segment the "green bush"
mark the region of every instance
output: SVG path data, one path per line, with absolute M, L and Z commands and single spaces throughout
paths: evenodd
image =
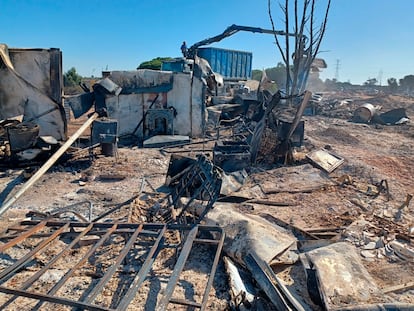
M 158 57 L 148 61 L 142 62 L 138 67 L 137 69 L 148 69 L 157 70 L 161 70 L 161 66 L 163 61 L 169 61 L 173 59 L 170 57 Z

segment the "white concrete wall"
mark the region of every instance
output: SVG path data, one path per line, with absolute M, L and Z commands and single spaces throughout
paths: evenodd
M 118 135 L 130 134 L 132 133 L 142 118 L 143 114 L 143 94 L 127 94 L 129 95 L 110 96 L 106 97 L 106 101 L 108 116 L 109 118 L 113 118 L 118 120 Z M 137 131 L 138 136 L 142 137 L 142 123 L 140 127 Z
M 190 74 L 176 73 L 175 72 L 173 80 L 173 88 L 168 94 L 168 98 L 167 105 L 175 108 L 177 112 L 177 116 L 174 120 L 174 134 L 192 136 L 192 109 L 190 101 L 191 99 L 191 78 Z
M 202 137 L 203 135 L 204 129 L 206 125 L 206 121 L 207 115 L 205 103 L 205 89 L 206 87 L 200 79 L 194 78 L 193 82 L 192 93 L 192 100 L 191 104 L 192 116 L 191 114 L 192 124 L 191 131 L 193 137 Z
M 174 121 L 174 134 L 181 135 L 187 135 L 193 137 L 199 137 L 202 135 L 205 115 L 204 110 L 205 106 L 203 92 L 204 86 L 201 80 L 195 77 L 192 83 L 190 74 L 186 73 L 173 73 L 173 88 L 167 93 L 158 93 L 158 97 L 152 108 L 155 109 L 164 109 L 170 107 L 174 107 L 178 113 Z M 119 123 L 119 135 L 131 134 L 157 95 L 156 93 L 145 93 L 141 94 L 127 94 L 116 96 L 107 96 L 106 103 L 109 117 L 117 119 Z M 143 128 L 143 123 L 135 134 L 140 137 L 144 137 Z M 119 83 L 123 78 L 119 72 L 116 80 Z M 159 72 L 161 80 L 165 79 L 165 72 Z M 151 81 L 157 81 L 152 71 Z M 130 75 L 126 75 L 125 79 L 131 81 Z

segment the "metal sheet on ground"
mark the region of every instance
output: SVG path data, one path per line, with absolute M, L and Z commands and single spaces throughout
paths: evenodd
M 270 263 L 274 258 L 288 250 L 292 245 L 296 243 L 296 239 L 289 231 L 277 226 L 258 216 L 252 215 L 244 215 L 232 208 L 232 204 L 220 203 L 216 203 L 213 209 L 209 211 L 205 218 L 206 222 L 216 224 L 223 228 L 226 234 L 226 239 L 224 247 L 225 252 L 240 264 L 244 264 L 244 259 L 248 253 L 253 253 L 266 263 Z
M 384 295 L 377 286 L 373 279 L 363 265 L 358 254 L 356 252 L 355 247 L 348 243 L 344 242 L 339 242 L 307 252 L 306 256 L 316 272 L 318 280 L 318 285 L 322 300 L 327 310 L 340 310 L 351 305 L 356 306 L 366 304 L 390 302 L 390 298 Z
M 255 174 L 252 179 L 254 180 L 256 175 L 266 176 L 266 179 L 260 184 L 261 188 L 265 194 L 287 192 L 293 193 L 300 192 L 307 192 L 319 189 L 328 185 L 333 185 L 333 182 L 329 180 L 327 176 L 318 169 L 313 167 L 309 163 L 304 165 L 291 167 L 283 167 L 268 171 L 264 173 Z M 252 186 L 247 184 L 246 186 L 250 187 Z

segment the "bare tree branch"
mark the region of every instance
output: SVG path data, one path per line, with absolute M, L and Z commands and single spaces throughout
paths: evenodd
M 327 0 L 327 4 L 323 21 L 319 27 L 316 27 L 315 19 L 317 11 L 316 0 L 303 0 L 302 4 L 297 0 L 291 1 L 285 0 L 283 5 L 279 3 L 279 6 L 284 16 L 285 30 L 285 40 L 284 44 L 275 36 L 276 44 L 278 48 L 286 67 L 286 90 L 289 95 L 301 94 L 305 90 L 307 81 L 314 61 L 319 51 L 326 29 L 331 0 Z M 273 30 L 275 30 L 271 9 L 271 2 L 268 0 L 268 11 Z M 291 54 L 292 42 L 288 34 L 292 27 L 294 31 L 294 50 Z M 293 23 L 289 18 L 293 10 Z
M 286 65 L 287 61 L 282 48 L 280 44 L 276 34 L 275 31 L 275 26 L 273 20 L 273 18 L 271 12 L 271 0 L 268 0 L 268 12 L 272 27 L 272 29 L 274 32 L 274 34 L 275 42 L 277 46 L 282 57 L 284 63 L 285 63 Z
M 302 84 L 300 88 L 301 91 L 304 91 L 306 86 L 306 82 L 308 78 L 310 72 L 311 66 L 317 55 L 319 51 L 321 43 L 325 33 L 328 17 L 331 1 L 332 0 L 328 0 L 327 7 L 326 7 L 324 19 L 318 33 L 317 39 L 315 44 L 311 45 L 315 47 L 307 61 L 305 75 Z

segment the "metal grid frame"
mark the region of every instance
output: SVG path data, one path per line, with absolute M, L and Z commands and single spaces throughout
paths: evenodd
M 42 220 L 44 221 L 23 221 L 16 226 L 8 228 L 0 237 L 0 241 L 7 241 L 0 245 L 0 254 L 31 239 L 39 239 L 39 242 L 33 248 L 20 258 L 15 258 L 15 262 L 10 266 L 0 271 L 0 292 L 13 296 L 4 304 L 0 308 L 4 308 L 18 298 L 23 297 L 34 299 L 37 303 L 34 309 L 38 309 L 44 302 L 48 302 L 88 310 L 126 310 L 144 282 L 151 269 L 154 262 L 162 249 L 174 247 L 177 251 L 177 259 L 165 289 L 157 305 L 156 310 L 166 310 L 170 304 L 178 304 L 201 310 L 205 310 L 209 294 L 211 288 L 224 241 L 224 232 L 220 227 L 196 225 L 195 226 L 171 224 L 141 224 L 119 223 L 85 223 Z M 104 273 L 97 284 L 82 296 L 78 301 L 65 297 L 56 296 L 57 291 L 65 284 L 100 247 L 109 241 L 115 235 L 121 235 L 125 237 L 125 243 L 112 265 Z M 208 276 L 201 302 L 197 302 L 173 297 L 174 290 L 195 243 L 215 245 L 216 251 Z M 127 291 L 117 298 L 118 302 L 115 308 L 105 307 L 93 303 L 95 298 L 101 293 L 105 286 L 122 265 L 124 260 L 135 244 L 140 243 L 140 237 L 148 244 L 148 237 L 152 237 L 152 243 L 149 243 L 145 259 Z M 89 236 L 96 237 L 93 243 L 79 261 L 74 261 L 72 266 L 56 284 L 46 293 L 30 290 L 31 286 L 60 259 L 65 256 L 77 246 L 81 240 Z M 40 269 L 22 283 L 19 288 L 4 286 L 5 282 L 15 276 L 39 254 L 46 249 L 51 242 L 69 236 L 71 240 L 62 251 L 57 254 Z M 166 243 L 166 231 L 177 232 L 186 238 L 180 243 L 175 245 Z M 207 234 L 208 238 L 203 237 Z
M 168 196 L 162 200 L 152 212 L 156 220 L 164 222 L 177 222 L 181 224 L 188 224 L 186 223 L 198 224 L 213 206 L 219 196 L 222 182 L 221 173 L 205 155 L 198 155 L 196 161 L 186 169 L 184 174 L 176 183 Z M 180 199 L 185 197 L 190 198 L 182 205 Z M 192 208 L 192 204 L 198 200 L 197 209 Z M 172 210 L 174 210 L 174 216 L 172 216 Z

